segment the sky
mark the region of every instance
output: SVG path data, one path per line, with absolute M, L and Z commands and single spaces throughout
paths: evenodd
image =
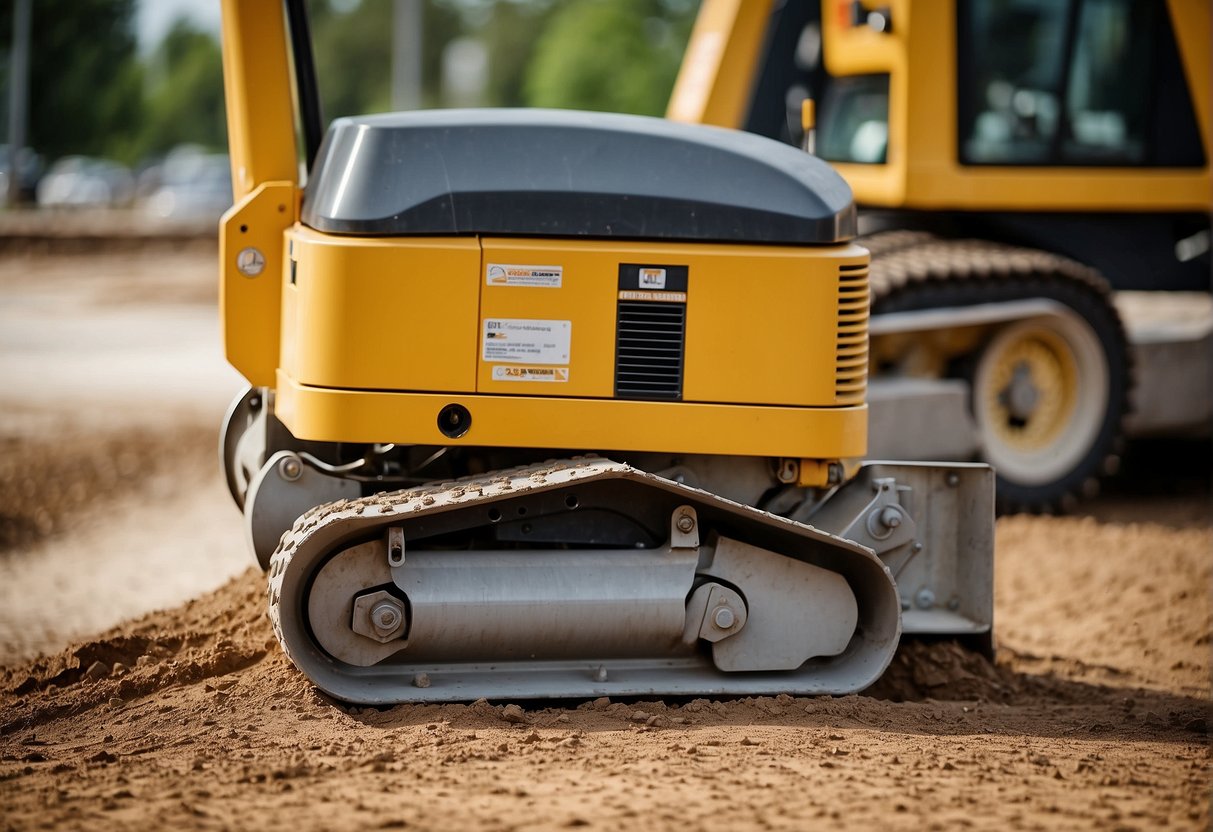
M 178 18 L 185 17 L 197 26 L 207 31 L 218 33 L 220 25 L 220 0 L 139 0 L 136 13 L 136 30 L 140 51 L 149 53 L 163 37 Z

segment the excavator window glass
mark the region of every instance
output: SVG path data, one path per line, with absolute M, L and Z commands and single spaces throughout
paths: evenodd
M 889 75 L 865 75 L 836 78 L 828 88 L 817 137 L 817 154 L 826 161 L 851 163 L 884 164 L 887 156 Z
M 1061 109 L 1059 105 L 1063 83 L 1065 33 L 1070 4 L 1053 0 L 977 0 L 958 4 L 960 47 L 961 154 L 963 162 L 981 164 L 1010 164 L 1041 163 L 1049 159 L 1059 123 Z
M 1204 164 L 1199 134 L 1165 4 L 1154 0 L 975 0 L 958 4 L 959 124 L 961 162 L 968 164 L 1023 165 L 1180 166 Z

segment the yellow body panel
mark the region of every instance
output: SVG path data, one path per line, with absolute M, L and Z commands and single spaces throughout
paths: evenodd
M 285 233 L 285 260 L 275 285 L 282 295 L 281 368 L 275 377 L 278 416 L 298 439 L 323 441 L 487 445 L 769 455 L 835 460 L 862 455 L 866 441 L 866 408 L 839 378 L 840 325 L 855 326 L 841 294 L 840 266 L 866 266 L 868 253 L 855 245 L 802 247 L 504 238 L 366 238 L 325 234 L 296 225 Z M 682 401 L 656 402 L 613 398 L 620 264 L 686 266 L 688 276 Z M 508 362 L 484 360 L 486 325 L 498 321 L 570 323 L 568 361 Z M 453 441 L 438 431 L 437 414 L 447 404 L 463 404 L 472 412 L 472 430 Z M 492 370 L 564 369 L 562 381 L 508 380 Z M 510 284 L 495 266 L 512 269 L 525 277 Z M 542 273 L 538 285 L 525 285 L 533 272 Z
M 687 356 L 684 397 L 693 401 L 812 405 L 833 405 L 836 394 L 835 350 L 837 337 L 839 266 L 867 263 L 867 251 L 855 245 L 811 249 L 710 246 L 713 256 L 692 272 L 692 290 L 688 299 Z
M 229 149 L 234 194 L 237 202 L 265 182 L 297 182 L 299 166 L 295 142 L 293 98 L 282 0 L 222 0 L 222 52 Z
M 419 394 L 325 389 L 301 385 L 281 373 L 277 383 L 276 414 L 298 438 L 328 441 L 416 443 L 420 444 L 620 450 L 765 456 L 798 456 L 820 460 L 862 456 L 867 448 L 867 405 L 835 408 L 771 407 L 621 400 L 515 396 Z M 437 430 L 437 414 L 447 404 L 462 404 L 471 414 L 471 428 L 459 439 L 449 439 Z
M 491 319 L 502 319 L 568 322 L 571 330 L 569 361 L 488 361 L 478 352 L 477 390 L 484 393 L 521 395 L 605 397 L 613 396 L 615 323 L 618 267 L 622 244 L 592 241 L 484 238 L 483 263 L 478 277 L 481 288 L 480 319 L 481 350 L 487 333 L 483 325 Z M 494 282 L 489 276 L 490 266 L 550 267 L 560 273 L 559 286 L 528 286 Z M 558 381 L 494 380 L 494 370 L 501 374 L 512 368 L 562 371 Z
M 835 370 L 833 362 L 788 361 L 790 356 L 834 355 L 838 309 L 838 266 L 866 263 L 867 253 L 857 246 L 801 247 L 555 240 L 484 239 L 481 318 L 570 322 L 571 354 L 568 364 L 546 363 L 537 366 L 567 369 L 567 382 L 494 380 L 494 367 L 528 367 L 530 362 L 480 362 L 477 390 L 485 393 L 563 396 L 613 397 L 619 264 L 688 266 L 689 271 L 683 395 L 684 401 L 827 406 L 835 404 Z M 560 288 L 494 285 L 487 278 L 492 265 L 546 267 L 561 271 Z
M 294 261 L 295 282 L 291 284 L 289 267 L 283 280 L 283 368 L 300 383 L 324 387 L 426 391 L 474 392 L 475 386 L 480 249 L 476 238 L 410 238 L 406 240 L 330 236 L 296 225 L 287 236 Z
M 280 311 L 282 299 L 281 278 L 283 271 L 283 231 L 291 225 L 296 209 L 297 190 L 292 182 L 264 183 L 242 199 L 225 214 L 220 223 L 220 300 L 222 335 L 227 360 L 255 386 L 269 386 L 274 383 L 275 373 L 280 364 Z M 247 274 L 239 269 L 241 253 L 260 259 L 260 272 Z

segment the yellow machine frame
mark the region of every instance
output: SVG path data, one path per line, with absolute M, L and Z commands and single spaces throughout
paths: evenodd
M 276 416 L 300 440 L 706 453 L 800 459 L 800 485 L 825 485 L 831 462 L 861 458 L 866 451 L 866 251 L 853 245 L 799 247 L 471 237 L 354 237 L 320 233 L 299 224 L 298 165 L 287 72 L 285 29 L 278 0 L 223 0 L 224 56 L 236 204 L 221 221 L 221 300 L 227 358 L 252 384 L 276 389 Z M 623 262 L 675 262 L 690 269 L 682 402 L 613 399 L 617 269 Z M 481 349 L 486 320 L 519 318 L 561 321 L 571 326 L 571 353 L 556 384 L 515 365 L 523 380 L 507 379 Z M 569 276 L 558 288 L 501 287 L 485 279 L 488 263 L 550 263 Z M 439 431 L 436 415 L 453 403 L 472 414 L 469 431 L 454 438 Z

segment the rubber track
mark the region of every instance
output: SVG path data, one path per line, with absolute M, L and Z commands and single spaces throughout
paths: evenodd
M 1110 309 L 1119 340 L 1123 347 L 1126 374 L 1116 434 L 1109 451 L 1096 470 L 1094 485 L 1082 487 L 1083 493 L 1069 492 L 1053 503 L 1030 505 L 1000 505 L 1000 510 L 1048 512 L 1071 510 L 1080 497 L 1093 497 L 1098 491 L 1098 479 L 1116 472 L 1123 443 L 1124 421 L 1129 412 L 1134 368 L 1123 324 L 1114 304 L 1112 288 L 1097 270 L 1068 258 L 1042 250 L 1018 247 L 986 240 L 942 238 L 925 231 L 891 230 L 860 237 L 857 241 L 871 252 L 870 282 L 872 314 L 880 314 L 882 305 L 924 288 L 975 281 L 1009 281 L 1035 279 L 1048 279 L 1079 284 L 1103 300 Z
M 281 625 L 282 582 L 297 548 L 314 529 L 335 519 L 333 515 L 351 512 L 360 515 L 372 507 L 385 511 L 417 501 L 433 504 L 435 494 L 456 490 L 460 493 L 483 492 L 514 477 L 543 474 L 558 465 L 579 468 L 594 464 L 591 458 L 568 460 L 557 460 L 531 465 L 499 470 L 449 481 L 432 483 L 410 489 L 379 493 L 352 500 L 339 500 L 314 507 L 299 517 L 288 531 L 284 533 L 270 560 L 268 575 L 268 611 L 275 635 L 285 654 L 297 666 L 295 659 L 290 652 Z

